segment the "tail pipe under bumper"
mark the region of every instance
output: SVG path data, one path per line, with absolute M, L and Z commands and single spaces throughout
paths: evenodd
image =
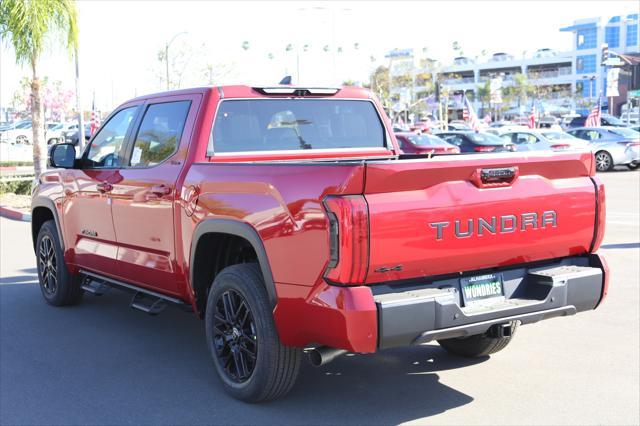
M 334 360 L 338 357 L 347 353 L 348 351 L 343 349 L 329 348 L 331 347 L 322 346 L 312 349 L 308 354 L 309 360 L 314 367 L 319 367 L 328 363 Z

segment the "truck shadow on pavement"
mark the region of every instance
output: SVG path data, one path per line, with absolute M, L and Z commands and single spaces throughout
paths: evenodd
M 204 343 L 204 324 L 191 315 L 170 307 L 156 318 L 128 308 L 129 294 L 113 290 L 101 297 L 86 295 L 82 303 L 76 307 L 56 308 L 44 304 L 35 276 L 29 284 L 22 276 L 6 278 L 22 285 L 0 285 L 0 329 L 2 338 L 0 349 L 0 424 L 51 424 L 55 423 L 132 424 L 394 424 L 431 416 L 470 403 L 473 398 L 440 382 L 438 371 L 467 367 L 484 360 L 468 360 L 448 355 L 436 345 L 401 348 L 368 355 L 348 354 L 321 368 L 314 368 L 304 361 L 298 382 L 287 398 L 269 403 L 253 405 L 238 402 L 225 394 L 216 376 Z
M 0 277 L 0 284 L 37 284 L 38 277 L 37 274 L 37 268 L 27 268 L 19 271 L 29 275 L 19 275 L 7 277 Z

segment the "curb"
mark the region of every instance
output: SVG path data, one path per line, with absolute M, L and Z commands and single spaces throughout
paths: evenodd
M 35 167 L 31 166 L 0 166 L 0 171 L 33 171 Z
M 31 221 L 31 214 L 27 213 L 4 206 L 0 206 L 0 216 L 3 217 L 15 220 L 28 222 Z

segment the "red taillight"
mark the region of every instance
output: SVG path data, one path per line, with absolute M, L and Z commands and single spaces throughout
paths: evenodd
M 456 147 L 452 148 L 449 148 L 449 152 L 454 153 L 460 153 L 460 149 Z
M 364 284 L 366 277 L 369 258 L 369 226 L 368 207 L 363 196 L 358 195 L 350 196 L 330 196 L 325 199 L 324 204 L 327 210 L 329 226 L 330 260 L 324 277 L 331 282 L 343 284 Z
M 494 146 L 477 146 L 473 149 L 477 152 L 491 152 L 495 150 L 497 148 Z
M 596 223 L 597 225 L 592 244 L 590 248 L 590 252 L 595 252 L 599 247 L 604 237 L 606 220 L 606 207 L 605 188 L 603 183 L 596 177 L 591 177 L 593 183 L 594 181 L 596 201 L 596 209 L 595 213 L 597 218 Z

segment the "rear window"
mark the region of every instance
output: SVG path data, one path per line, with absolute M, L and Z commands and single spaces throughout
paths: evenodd
M 632 129 L 628 128 L 617 128 L 608 130 L 612 133 L 622 137 L 632 139 L 636 139 L 640 137 L 640 133 Z
M 384 128 L 373 104 L 369 101 L 314 99 L 258 99 L 254 100 L 225 100 L 220 105 L 213 128 L 207 154 L 261 151 L 291 151 L 320 149 L 369 148 L 385 148 Z

